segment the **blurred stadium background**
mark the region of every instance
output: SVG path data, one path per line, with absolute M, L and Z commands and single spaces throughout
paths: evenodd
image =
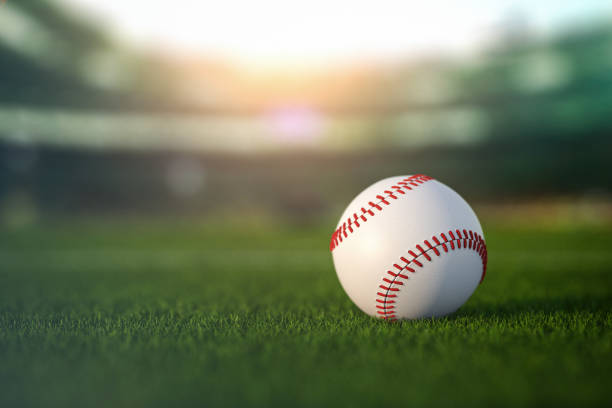
M 498 219 L 512 218 L 516 211 L 561 222 L 580 220 L 597 223 L 610 220 L 612 77 L 612 5 L 604 1 L 563 2 L 471 1 L 469 5 L 386 3 L 375 8 L 364 3 L 292 5 L 267 0 L 253 7 L 231 2 L 216 6 L 195 2 L 150 4 L 144 1 L 115 3 L 81 0 L 8 0 L 0 6 L 0 202 L 3 224 L 16 228 L 49 218 L 73 216 L 220 216 L 238 210 L 244 215 L 269 216 L 292 222 L 334 222 L 345 202 L 376 179 L 397 174 L 426 173 L 444 181 Z

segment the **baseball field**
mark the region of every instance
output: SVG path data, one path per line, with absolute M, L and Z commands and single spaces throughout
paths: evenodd
M 612 362 L 612 229 L 581 225 L 548 226 L 483 224 L 489 249 L 488 276 L 465 306 L 453 315 L 441 319 L 389 323 L 365 316 L 349 301 L 336 278 L 327 244 L 333 224 L 313 227 L 253 220 L 233 223 L 185 220 L 64 220 L 0 232 L 0 406 L 113 406 L 117 407 L 184 406 L 377 406 L 604 406 L 610 402 L 609 383 Z

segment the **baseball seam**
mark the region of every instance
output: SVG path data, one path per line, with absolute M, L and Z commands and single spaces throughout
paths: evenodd
M 400 256 L 400 263 L 394 263 L 393 268 L 397 271 L 388 270 L 382 279 L 382 282 L 377 289 L 376 307 L 378 317 L 391 321 L 397 320 L 395 308 L 399 290 L 409 278 L 408 273 L 416 273 L 416 270 L 408 265 L 412 264 L 419 268 L 423 268 L 424 260 L 419 262 L 419 258 L 424 258 L 430 263 L 434 258 L 429 253 L 438 257 L 445 253 L 459 249 L 467 249 L 475 251 L 481 257 L 483 268 L 479 285 L 485 277 L 488 257 L 486 245 L 482 236 L 473 231 L 464 229 L 457 229 L 432 236 L 433 245 L 428 239 L 424 240 L 422 245 L 417 243 L 414 250 L 407 250 L 408 256 Z
M 417 174 L 403 179 L 390 187 L 380 194 L 376 196 L 377 201 L 369 201 L 367 205 L 361 208 L 361 213 L 355 212 L 344 221 L 341 226 L 336 229 L 332 235 L 330 243 L 330 251 L 332 251 L 360 226 L 361 222 L 365 222 L 376 214 L 374 211 L 380 212 L 385 208 L 381 205 L 389 206 L 393 200 L 397 200 L 401 195 L 405 196 L 410 191 L 426 182 L 434 179 L 431 177 L 421 174 Z

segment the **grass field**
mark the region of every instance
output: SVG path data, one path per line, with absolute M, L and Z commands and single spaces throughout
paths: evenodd
M 612 363 L 612 237 L 610 229 L 590 227 L 538 228 L 484 226 L 490 255 L 487 278 L 466 305 L 449 318 L 389 324 L 364 315 L 349 301 L 338 283 L 327 248 L 330 228 L 274 226 L 264 228 L 255 223 L 240 227 L 184 220 L 175 222 L 93 221 L 47 223 L 19 230 L 5 230 L 0 233 L 0 406 L 334 406 L 603 406 L 609 404 Z

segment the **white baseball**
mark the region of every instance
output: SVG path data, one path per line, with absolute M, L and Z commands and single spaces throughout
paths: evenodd
M 485 276 L 487 257 L 486 247 L 481 226 L 473 210 L 461 196 L 445 185 L 426 175 L 388 177 L 368 187 L 353 200 L 343 214 L 333 235 L 330 246 L 336 271 L 342 286 L 353 302 L 367 314 L 390 320 L 444 316 L 455 311 L 465 303 Z

